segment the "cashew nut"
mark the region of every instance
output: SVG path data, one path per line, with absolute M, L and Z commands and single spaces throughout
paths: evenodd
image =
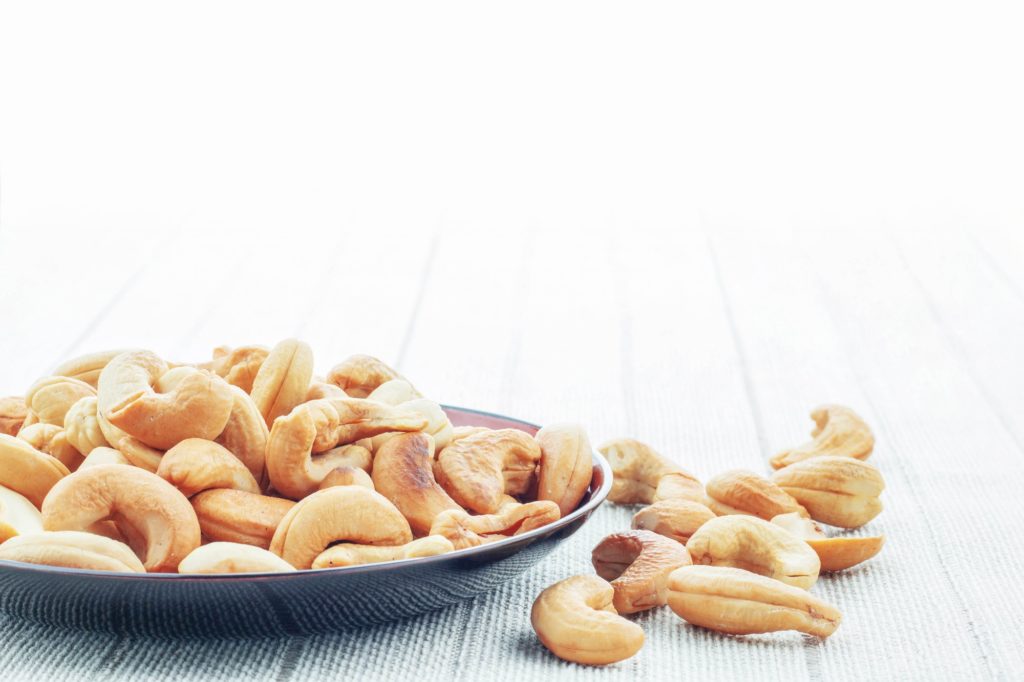
M 344 398 L 349 397 L 344 391 L 335 385 L 320 379 L 314 378 L 308 389 L 303 402 L 308 402 L 313 400 L 324 399 Z
M 18 561 L 28 563 L 89 570 L 144 573 L 146 569 L 128 546 L 115 540 L 88 532 L 68 531 L 54 531 L 14 537 L 0 545 L 0 560 Z
M 691 474 L 684 471 L 666 473 L 658 480 L 654 495 L 654 501 L 678 499 L 691 501 L 706 505 L 708 500 L 704 484 Z
M 522 495 L 531 489 L 535 481 L 535 471 L 541 456 L 541 446 L 528 434 L 517 429 L 501 429 L 481 432 L 461 438 L 442 450 L 438 456 L 434 471 L 439 483 L 457 503 L 476 512 L 486 514 L 496 512 L 504 494 Z
M 327 376 L 327 381 L 338 386 L 349 396 L 356 398 L 366 398 L 376 389 L 386 382 L 402 378 L 397 372 L 382 361 L 372 356 L 357 354 L 347 358 L 331 369 Z
M 413 539 L 409 524 L 396 507 L 379 493 L 360 486 L 338 486 L 314 492 L 296 504 L 283 518 L 271 541 L 270 550 L 298 569 L 309 569 L 314 560 L 332 544 L 340 542 L 392 546 L 406 544 Z
M 381 384 L 374 389 L 366 398 L 391 405 L 397 405 L 419 399 L 421 395 L 409 382 L 403 379 L 392 379 Z
M 126 436 L 117 443 L 117 448 L 128 461 L 132 465 L 151 473 L 156 473 L 162 460 L 164 452 L 150 447 L 130 436 Z
M 37 423 L 21 429 L 17 437 L 32 445 L 35 449 L 55 457 L 71 471 L 76 470 L 83 460 L 83 456 L 74 446 L 69 443 L 65 430 L 61 427 L 46 423 Z
M 337 467 L 327 474 L 318 487 L 322 490 L 333 486 L 356 485 L 362 486 L 372 490 L 375 489 L 372 479 L 363 468 L 349 466 Z
M 261 367 L 270 353 L 270 350 L 263 346 L 254 345 L 250 346 L 241 346 L 232 350 L 225 348 L 219 348 L 214 350 L 213 370 L 230 384 L 239 388 L 248 394 L 252 392 L 255 379 Z
M 294 572 L 295 568 L 279 557 L 268 550 L 250 545 L 231 542 L 212 542 L 195 549 L 180 562 L 177 572 L 192 574 L 224 574 L 247 573 Z
M 691 559 L 684 545 L 653 532 L 644 530 L 633 530 L 606 536 L 592 551 L 592 562 L 596 572 L 602 578 L 609 581 L 615 592 L 613 603 L 618 614 L 634 613 L 667 604 L 667 583 L 669 574 L 677 568 L 691 564 Z
M 706 504 L 716 515 L 747 514 L 768 520 L 780 514 L 795 512 L 806 515 L 806 510 L 791 496 L 769 480 L 751 471 L 737 469 L 720 474 L 708 480 L 706 484 L 706 490 L 708 497 Z
M 133 466 L 111 464 L 90 467 L 60 479 L 47 496 L 42 506 L 43 526 L 48 530 L 87 530 L 96 523 L 110 519 L 126 534 L 136 533 L 145 543 L 143 562 L 148 572 L 173 572 L 182 558 L 200 545 L 200 528 L 194 511 L 186 498 L 175 488 L 160 477 Z
M 131 465 L 131 462 L 119 451 L 113 448 L 101 446 L 94 449 L 83 461 L 78 468 L 79 470 L 103 464 L 116 464 Z
M 884 481 L 879 471 L 870 464 L 844 456 L 820 456 L 800 461 L 776 472 L 773 477 L 773 481 L 803 505 L 814 520 L 831 525 L 847 528 L 855 528 L 866 524 L 881 512 L 883 506 L 879 496 L 884 488 Z
M 198 520 L 203 536 L 213 541 L 227 541 L 268 548 L 276 530 L 285 516 L 295 505 L 291 500 L 251 493 L 239 490 L 220 488 L 199 493 L 190 500 Z
M 129 351 L 129 349 L 114 349 L 116 350 L 103 351 L 84 355 L 73 358 L 62 363 L 53 370 L 53 375 L 76 379 L 96 388 L 98 384 L 99 376 L 107 364 L 115 357 Z
M 28 410 L 24 398 L 15 396 L 0 398 L 0 434 L 16 436 L 28 416 Z
M 441 535 L 449 539 L 457 550 L 503 539 L 530 531 L 556 521 L 560 518 L 560 513 L 556 504 L 550 501 L 535 501 L 524 504 L 518 503 L 504 504 L 497 513 L 484 515 L 471 515 L 460 509 L 451 509 L 440 512 L 435 518 L 429 530 L 429 535 Z
M 109 446 L 108 442 L 104 436 L 97 417 L 98 399 L 94 396 L 89 396 L 81 399 L 71 406 L 65 416 L 64 427 L 66 439 L 72 446 L 84 456 L 88 456 L 96 447 Z
M 167 364 L 149 351 L 134 351 L 121 354 L 110 361 L 102 371 L 99 379 L 98 398 L 98 413 L 113 426 L 153 448 L 165 450 L 185 439 L 193 437 L 213 440 L 220 434 L 229 418 L 233 401 L 229 385 L 214 374 L 201 370 L 192 370 L 168 393 L 154 391 L 154 385 L 167 370 Z M 121 438 L 113 440 L 104 428 L 104 433 L 109 443 L 116 444 Z
M 811 432 L 812 440 L 795 448 L 783 451 L 774 456 L 770 461 L 773 468 L 780 469 L 800 461 L 823 455 L 841 456 L 863 460 L 868 458 L 872 452 L 875 440 L 872 432 L 864 420 L 851 409 L 840 405 L 823 405 L 814 409 L 810 415 L 816 426 Z
M 433 436 L 435 443 L 435 448 L 439 451 L 449 444 L 453 427 L 447 415 L 437 402 L 424 398 L 418 398 L 413 400 L 401 403 L 395 406 L 403 410 L 420 414 L 427 420 L 427 425 L 421 430 Z M 391 432 L 372 437 L 371 446 L 375 453 L 385 442 L 399 434 Z M 368 401 L 373 399 L 372 394 Z
M 835 631 L 841 620 L 841 614 L 832 606 L 803 590 L 763 576 L 736 568 L 693 565 L 678 569 L 669 576 L 668 605 L 677 615 L 694 625 L 731 634 L 744 635 L 789 630 L 794 630 L 825 639 Z
M 269 427 L 277 417 L 288 414 L 294 408 L 304 401 L 313 373 L 313 353 L 308 344 L 295 339 L 288 339 L 276 345 L 262 363 L 253 382 L 251 394 L 253 400 Z
M 41 513 L 26 497 L 4 486 L 0 486 L 0 543 L 14 536 L 43 532 Z
M 232 386 L 233 403 L 229 418 L 221 434 L 217 437 L 216 442 L 226 448 L 244 464 L 263 489 L 268 483 L 265 458 L 269 436 L 269 431 L 263 418 L 250 396 L 237 386 Z
M 434 479 L 434 445 L 432 437 L 421 432 L 414 432 L 395 437 L 384 444 L 374 458 L 372 476 L 375 489 L 393 503 L 408 521 L 414 533 L 421 535 L 429 534 L 434 520 L 443 510 L 463 510 Z
M 589 488 L 593 473 L 593 462 L 591 445 L 586 433 L 581 426 L 574 424 L 555 424 L 544 427 L 534 436 L 541 449 L 537 480 L 537 500 L 552 500 L 559 506 L 562 517 L 574 511 Z
M 362 448 L 356 445 L 336 450 L 338 444 L 345 444 L 388 431 L 416 431 L 426 426 L 426 420 L 420 414 L 366 400 L 347 398 L 330 400 L 319 400 L 301 404 L 290 413 L 277 419 L 272 427 L 268 443 L 266 460 L 270 480 L 276 490 L 286 496 L 298 499 L 317 489 L 324 477 L 334 468 L 351 464 L 354 456 L 348 449 Z
M 632 520 L 632 528 L 651 531 L 685 544 L 689 539 L 702 525 L 716 516 L 709 508 L 700 503 L 685 499 L 668 499 L 658 501 L 635 513 Z
M 412 541 L 404 545 L 394 547 L 351 544 L 338 544 L 327 549 L 314 560 L 311 568 L 318 569 L 376 563 L 438 555 L 454 551 L 454 546 L 447 538 L 437 535 L 430 535 Z
M 92 386 L 76 379 L 60 376 L 50 376 L 39 380 L 29 389 L 25 399 L 28 409 L 35 414 L 39 422 L 63 427 L 65 416 L 72 405 L 82 398 L 96 396 L 96 391 Z
M 797 587 L 808 589 L 816 582 L 820 569 L 820 561 L 816 553 L 804 542 L 778 526 L 756 517 L 743 515 L 731 515 L 713 518 L 702 525 L 691 537 L 686 545 L 694 564 L 731 567 L 739 568 L 772 578 Z
M 23 440 L 4 434 L 0 434 L 0 484 L 28 498 L 37 508 L 42 506 L 44 498 L 53 486 L 61 479 L 70 473 L 67 467 L 54 457 L 39 451 Z
M 844 570 L 868 560 L 879 553 L 885 541 L 884 536 L 864 537 L 846 536 L 828 537 L 818 524 L 812 520 L 793 513 L 779 515 L 772 519 L 772 523 L 782 527 L 796 536 L 805 540 L 810 547 L 817 553 L 821 562 L 821 570 L 831 572 Z
M 228 488 L 258 494 L 261 489 L 251 473 L 238 458 L 222 446 L 214 442 L 200 439 L 185 439 L 164 454 L 156 471 L 157 475 L 172 484 L 187 497 L 191 497 L 205 490 L 217 488 Z
M 659 482 L 666 474 L 684 471 L 680 467 L 666 459 L 649 446 L 639 441 L 628 438 L 621 438 L 606 442 L 598 449 L 608 459 L 613 471 L 613 484 L 608 499 L 613 502 L 621 504 L 649 504 L 655 501 L 655 494 Z
M 590 665 L 602 665 L 614 663 L 631 657 L 639 651 L 645 641 L 641 626 L 618 615 L 613 605 L 614 588 L 607 582 L 595 575 L 580 575 L 563 580 L 544 590 L 534 602 L 531 612 L 531 623 L 542 644 L 555 655 L 565 660 Z

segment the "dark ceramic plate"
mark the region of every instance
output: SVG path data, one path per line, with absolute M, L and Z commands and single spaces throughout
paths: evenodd
M 487 592 L 530 568 L 582 525 L 607 496 L 613 480 L 608 462 L 594 451 L 594 474 L 591 487 L 578 509 L 553 524 L 508 539 L 439 556 L 323 570 L 301 570 L 294 573 L 218 575 L 138 574 L 82 570 L 0 561 L 0 611 L 50 625 L 146 636 L 252 637 L 312 633 L 356 627 L 408 617 L 445 607 Z M 445 407 L 453 424 L 520 429 L 534 435 L 539 427 L 519 420 L 461 408 Z

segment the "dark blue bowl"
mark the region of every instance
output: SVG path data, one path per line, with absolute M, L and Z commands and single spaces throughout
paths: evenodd
M 497 542 L 437 556 L 349 567 L 270 574 L 198 575 L 113 573 L 0 561 L 0 612 L 50 625 L 143 636 L 251 637 L 302 634 L 352 628 L 413 616 L 473 598 L 526 571 L 580 527 L 607 496 L 613 480 L 608 462 L 595 451 L 592 486 L 577 509 L 553 524 Z M 444 407 L 454 425 L 476 425 L 494 428 L 517 428 L 533 434 L 538 426 L 509 418 L 462 408 Z

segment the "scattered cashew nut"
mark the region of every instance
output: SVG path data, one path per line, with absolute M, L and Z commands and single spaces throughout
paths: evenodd
M 856 528 L 868 523 L 881 512 L 883 506 L 879 497 L 885 486 L 881 473 L 873 466 L 859 460 L 841 456 L 819 456 L 797 462 L 775 472 L 772 480 L 804 506 L 814 520 L 831 525 L 847 528 Z
M 708 498 L 707 505 L 716 515 L 741 514 L 749 514 L 767 520 L 784 513 L 795 512 L 806 515 L 806 510 L 791 496 L 771 481 L 751 471 L 740 469 L 725 472 L 709 479 L 705 485 Z
M 632 529 L 651 531 L 685 544 L 689 539 L 702 525 L 716 516 L 706 505 L 686 499 L 664 499 L 643 508 L 634 514 L 632 521 Z
M 789 512 L 773 518 L 771 522 L 782 527 L 796 536 L 802 538 L 818 555 L 821 562 L 821 570 L 831 572 L 845 570 L 872 558 L 880 552 L 885 540 L 884 536 L 865 537 L 849 536 L 828 537 L 818 524 L 812 520 Z
M 644 530 L 632 530 L 608 535 L 592 551 L 592 562 L 596 572 L 602 578 L 609 581 L 615 591 L 614 606 L 619 614 L 634 613 L 667 604 L 667 583 L 669 574 L 677 568 L 691 564 L 691 559 L 684 545 L 656 533 Z
M 843 456 L 863 460 L 868 458 L 873 450 L 875 440 L 872 431 L 863 419 L 851 409 L 840 405 L 823 405 L 814 409 L 810 415 L 816 426 L 811 433 L 812 440 L 795 448 L 783 451 L 774 456 L 770 461 L 773 468 L 780 469 L 800 461 L 823 455 Z

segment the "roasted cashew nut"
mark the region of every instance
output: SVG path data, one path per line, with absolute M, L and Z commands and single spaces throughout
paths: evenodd
M 154 449 L 165 450 L 187 438 L 215 439 L 223 430 L 230 415 L 233 401 L 229 385 L 222 379 L 206 371 L 191 369 L 169 392 L 161 393 L 154 390 L 154 385 L 168 369 L 167 364 L 149 351 L 135 351 L 121 354 L 110 361 L 100 374 L 98 393 L 99 414 L 113 426 Z M 103 430 L 108 442 L 115 444 L 121 439 L 111 440 L 110 434 Z
M 262 363 L 252 385 L 251 396 L 267 425 L 271 426 L 277 417 L 288 414 L 296 406 L 303 402 L 313 374 L 313 353 L 308 344 L 295 339 L 288 339 L 277 344 Z
M 810 547 L 817 553 L 821 562 L 821 570 L 831 572 L 845 570 L 872 558 L 880 552 L 885 540 L 884 536 L 865 537 L 853 536 L 828 537 L 818 524 L 810 519 L 802 517 L 797 514 L 790 513 L 777 516 L 771 522 L 785 529 L 794 535 L 805 540 Z
M 79 470 L 103 464 L 116 464 L 131 465 L 131 462 L 119 451 L 109 447 L 101 446 L 94 449 L 83 461 L 78 468 Z
M 689 539 L 702 525 L 716 516 L 706 505 L 686 499 L 667 499 L 658 501 L 635 513 L 632 520 L 632 529 L 651 531 L 685 544 Z
M 550 501 L 535 501 L 524 504 L 516 502 L 503 505 L 497 513 L 485 515 L 471 515 L 460 509 L 451 509 L 443 511 L 436 516 L 429 531 L 429 535 L 440 535 L 449 539 L 456 549 L 462 549 L 500 540 L 536 529 L 557 521 L 561 516 L 556 504 Z
M 433 534 L 430 529 L 436 517 L 445 510 L 456 510 L 461 512 L 462 508 L 450 497 L 434 478 L 434 445 L 432 437 L 421 432 L 399 435 L 384 444 L 374 458 L 372 476 L 375 489 L 394 504 L 408 521 L 414 533 L 421 535 Z
M 776 472 L 773 476 L 773 481 L 804 506 L 814 520 L 831 525 L 847 528 L 856 528 L 868 523 L 880 513 L 883 507 L 879 497 L 885 486 L 881 473 L 870 464 L 845 456 L 819 456 L 800 461 Z
M 349 397 L 344 391 L 335 385 L 327 382 L 325 380 L 314 378 L 308 389 L 303 402 L 308 402 L 313 400 L 326 399 L 345 398 Z
M 602 578 L 609 581 L 615 591 L 614 606 L 619 614 L 634 613 L 667 604 L 667 583 L 669 574 L 677 568 L 691 564 L 691 559 L 686 549 L 682 544 L 653 532 L 644 530 L 632 530 L 607 536 L 592 550 L 592 562 L 596 572 Z
M 288 415 L 278 418 L 271 429 L 267 450 L 267 465 L 270 481 L 278 492 L 286 496 L 298 499 L 316 490 L 323 478 L 334 468 L 352 464 L 353 453 L 337 446 L 389 431 L 417 431 L 427 424 L 422 415 L 367 400 L 349 398 L 331 400 L 319 400 L 301 404 Z M 362 448 L 351 444 L 349 449 Z
M 327 381 L 336 385 L 340 388 L 349 396 L 355 398 L 366 398 L 376 389 L 386 382 L 402 378 L 397 372 L 382 361 L 372 356 L 362 354 L 350 356 L 331 369 L 327 376 Z
M 806 511 L 793 497 L 769 480 L 751 471 L 738 469 L 728 471 L 709 479 L 706 484 L 707 499 L 706 504 L 716 515 L 747 514 L 770 520 L 777 515 L 792 512 L 807 515 Z
M 164 454 L 156 471 L 157 475 L 172 484 L 187 497 L 191 497 L 203 491 L 218 488 L 229 488 L 257 494 L 261 491 L 259 485 L 251 473 L 238 458 L 222 446 L 214 442 L 200 439 L 185 439 Z
M 47 494 L 58 481 L 70 473 L 67 467 L 54 457 L 39 451 L 23 440 L 4 434 L 0 434 L 0 484 L 26 497 L 37 507 L 41 507 Z
M 128 461 L 132 465 L 151 473 L 156 473 L 162 460 L 164 452 L 150 447 L 127 435 L 117 443 L 117 448 Z
M 41 513 L 26 497 L 4 486 L 0 486 L 0 543 L 14 536 L 43 532 Z
M 863 460 L 868 458 L 872 452 L 875 440 L 872 432 L 864 420 L 851 409 L 840 405 L 823 405 L 814 409 L 810 415 L 816 426 L 811 433 L 812 440 L 795 448 L 778 453 L 770 461 L 773 468 L 780 469 L 800 461 L 823 455 L 841 456 Z
M 18 561 L 28 563 L 89 570 L 142 573 L 146 572 L 143 565 L 127 545 L 109 538 L 91 533 L 74 531 L 54 531 L 14 537 L 0 545 L 0 560 Z
M 312 568 L 317 569 L 348 566 L 433 556 L 454 551 L 454 545 L 444 536 L 430 535 L 412 541 L 404 545 L 394 547 L 351 544 L 338 544 L 327 549 L 313 561 Z
M 213 361 L 203 368 L 210 369 L 226 380 L 230 384 L 239 388 L 248 394 L 252 391 L 255 379 L 262 365 L 268 357 L 270 350 L 263 346 L 254 345 L 238 347 L 232 350 L 224 347 L 214 349 L 213 356 Z
M 22 429 L 18 434 L 18 438 L 28 443 L 35 449 L 55 457 L 71 471 L 77 469 L 84 459 L 82 455 L 68 440 L 65 430 L 61 427 L 46 423 L 36 423 Z
M 439 451 L 449 444 L 453 430 L 451 422 L 441 406 L 437 402 L 424 398 L 418 398 L 413 400 L 400 403 L 394 406 L 400 409 L 422 415 L 428 421 L 422 431 L 432 436 L 435 442 L 435 448 Z M 372 450 L 376 452 L 388 440 L 399 434 L 391 432 L 374 436 L 371 441 Z M 367 400 L 374 400 L 375 391 Z
M 250 396 L 237 386 L 232 386 L 231 390 L 233 401 L 230 416 L 223 430 L 216 441 L 234 455 L 245 465 L 262 488 L 266 487 L 269 481 L 266 469 L 266 453 L 269 436 L 269 431 L 263 418 Z
M 579 575 L 563 580 L 544 590 L 534 602 L 531 612 L 531 623 L 542 644 L 555 655 L 565 660 L 590 665 L 606 665 L 630 658 L 640 650 L 645 639 L 641 626 L 618 615 L 613 605 L 614 588 L 600 577 L 592 575 Z
M 392 379 L 377 386 L 366 398 L 391 405 L 398 405 L 422 398 L 422 396 L 409 382 L 403 379 Z
M 25 399 L 27 407 L 36 417 L 39 422 L 63 427 L 66 413 L 79 399 L 96 396 L 96 390 L 90 385 L 76 379 L 60 376 L 50 376 L 39 380 L 29 389 Z
M 15 396 L 0 398 L 0 434 L 16 436 L 28 416 L 28 410 L 24 398 Z
M 315 492 L 300 501 L 283 518 L 271 541 L 270 550 L 298 569 L 309 569 L 314 560 L 332 544 L 342 542 L 361 544 L 394 546 L 406 544 L 413 539 L 409 524 L 394 505 L 378 493 L 360 486 L 338 486 Z
M 98 406 L 98 399 L 94 396 L 89 396 L 81 399 L 72 405 L 66 414 L 63 424 L 67 441 L 84 456 L 88 456 L 95 448 L 109 445 L 102 431 L 97 414 Z
M 799 588 L 808 589 L 816 582 L 820 569 L 820 561 L 816 553 L 804 542 L 778 526 L 756 517 L 743 515 L 728 515 L 709 520 L 694 533 L 686 545 L 694 564 L 740 568 L 755 573 L 769 577 Z
M 88 354 L 70 359 L 56 367 L 53 372 L 53 376 L 61 376 L 76 379 L 96 388 L 98 384 L 99 377 L 102 371 L 111 360 L 121 354 L 129 351 L 129 349 L 116 349 Z
M 498 508 L 504 495 L 523 495 L 532 488 L 536 479 L 536 468 L 541 456 L 541 446 L 528 434 L 517 429 L 502 429 L 479 432 L 459 439 L 440 451 L 433 470 L 438 482 L 459 505 L 482 514 L 494 513 Z
M 86 530 L 100 522 L 110 519 L 128 536 L 137 535 L 145 545 L 142 558 L 148 572 L 173 572 L 183 558 L 200 544 L 200 527 L 191 505 L 179 491 L 160 477 L 133 466 L 111 464 L 89 467 L 61 479 L 47 495 L 42 507 L 43 525 L 48 530 Z
M 321 482 L 319 486 L 320 490 L 335 486 L 358 485 L 374 490 L 375 488 L 371 477 L 364 469 L 352 466 L 344 466 L 333 469 Z
M 841 620 L 841 615 L 837 609 L 802 589 L 737 568 L 694 565 L 680 568 L 670 575 L 668 603 L 673 612 L 691 624 L 725 633 L 741 635 L 790 630 L 794 630 L 825 639 L 835 631 Z
M 178 572 L 186 574 L 224 574 L 247 573 L 292 572 L 297 570 L 278 556 L 267 550 L 247 544 L 228 542 L 213 542 L 197 548 L 182 560 L 178 567 Z
M 537 479 L 537 499 L 554 501 L 559 506 L 562 517 L 574 511 L 589 488 L 593 473 L 593 460 L 590 442 L 584 429 L 576 424 L 554 424 L 543 427 L 536 435 L 535 439 L 541 450 Z
M 198 520 L 203 536 L 214 541 L 225 541 L 246 544 L 268 549 L 277 528 L 285 516 L 296 504 L 290 500 L 231 489 L 223 488 L 209 490 L 196 495 L 190 500 Z
M 658 485 L 663 476 L 670 473 L 683 472 L 682 468 L 662 456 L 649 446 L 639 441 L 627 438 L 621 438 L 606 442 L 598 449 L 608 459 L 613 471 L 613 484 L 608 499 L 619 504 L 649 504 L 654 501 Z

